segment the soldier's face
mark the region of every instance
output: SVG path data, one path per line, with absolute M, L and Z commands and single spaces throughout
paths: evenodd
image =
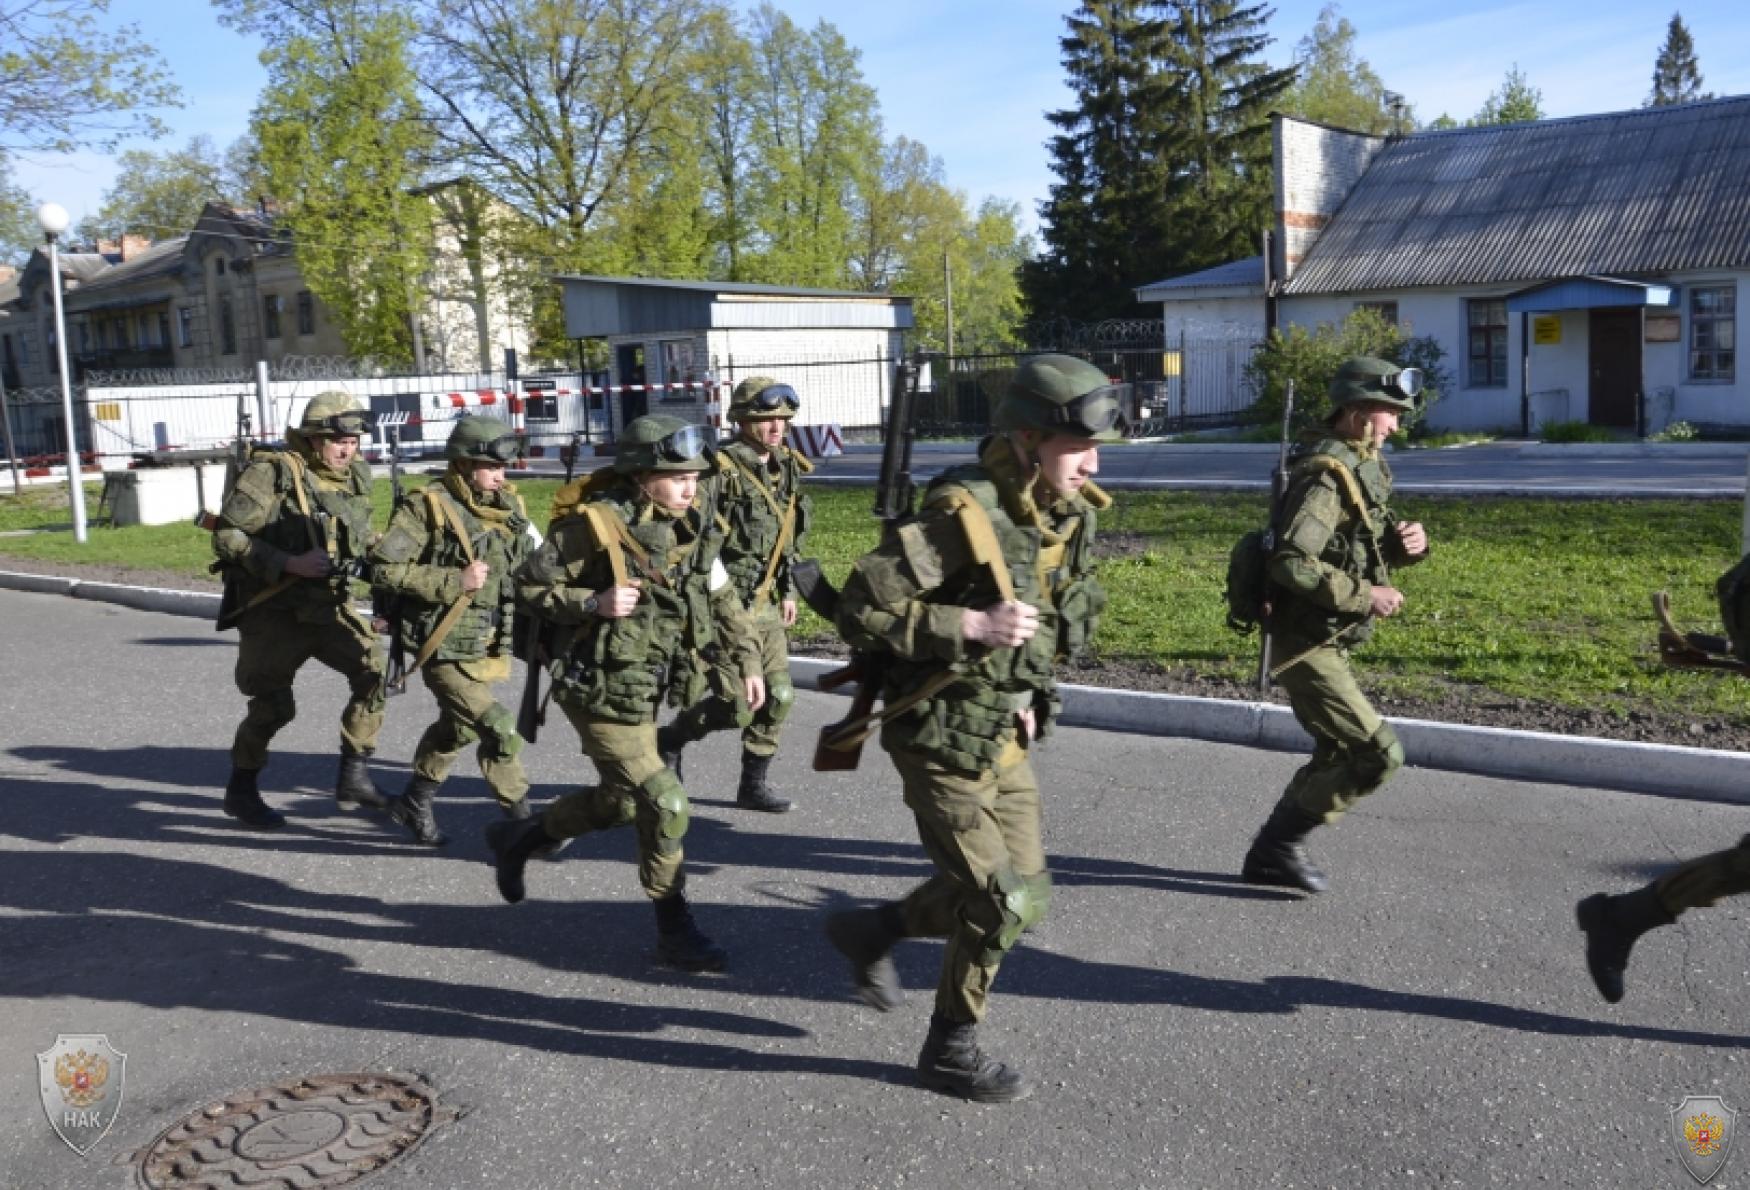
M 1353 417 L 1353 422 L 1356 432 L 1354 436 L 1377 447 L 1383 444 L 1387 438 L 1399 428 L 1401 412 L 1389 406 L 1368 404 L 1356 407 Z
M 324 436 L 316 439 L 317 451 L 325 467 L 334 470 L 342 470 L 349 466 L 358 449 L 360 439 L 356 436 Z
M 1036 453 L 1040 466 L 1040 480 L 1058 495 L 1072 495 L 1088 482 L 1098 471 L 1098 442 L 1090 438 L 1054 434 L 1039 443 Z
M 767 451 L 783 442 L 787 426 L 786 420 L 781 418 L 768 418 L 743 422 L 742 435 L 750 444 Z
M 467 478 L 471 488 L 477 492 L 484 494 L 491 494 L 499 491 L 504 487 L 506 467 L 501 464 L 473 463 Z
M 685 511 L 694 501 L 698 484 L 698 472 L 651 472 L 646 474 L 641 482 L 642 489 L 653 502 L 673 512 Z

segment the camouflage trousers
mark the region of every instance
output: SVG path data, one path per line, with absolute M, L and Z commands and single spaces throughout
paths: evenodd
M 232 766 L 241 770 L 261 770 L 267 764 L 271 739 L 295 718 L 294 680 L 305 662 L 314 659 L 345 677 L 352 693 L 341 716 L 341 744 L 346 751 L 364 753 L 374 750 L 382 726 L 384 699 L 381 683 L 384 666 L 382 646 L 365 621 L 350 607 L 293 610 L 264 605 L 245 613 L 238 622 L 239 650 L 235 671 L 236 688 L 248 699 L 246 715 L 236 731 L 231 751 Z
M 570 699 L 558 702 L 578 734 L 583 752 L 595 763 L 600 783 L 558 797 L 542 814 L 543 829 L 555 839 L 566 839 L 594 831 L 631 825 L 636 829 L 639 880 L 647 896 L 657 900 L 681 890 L 684 882 L 681 838 L 686 828 L 686 801 L 677 781 L 663 763 L 657 748 L 655 723 L 625 724 L 605 721 L 592 716 L 588 707 Z
M 495 699 L 492 687 L 512 675 L 509 656 L 450 661 L 434 660 L 423 666 L 422 679 L 438 703 L 439 718 L 425 730 L 418 744 L 412 766 L 415 775 L 441 785 L 464 748 L 478 741 L 476 753 L 479 769 L 499 804 L 507 808 L 523 801 L 530 786 L 519 754 L 524 743 L 515 731 L 515 715 Z
M 760 671 L 767 683 L 767 700 L 757 712 L 748 711 L 739 670 L 725 650 L 725 659 L 712 669 L 708 680 L 713 693 L 677 714 L 671 725 L 680 743 L 686 746 L 718 731 L 740 727 L 744 752 L 758 756 L 774 756 L 778 750 L 782 724 L 796 699 L 788 667 L 788 640 L 779 609 L 769 601 L 756 605 L 748 614 L 759 648 Z
M 1663 874 L 1654 883 L 1655 894 L 1666 911 L 1675 916 L 1688 909 L 1712 906 L 1721 898 L 1750 892 L 1750 835 L 1746 835 L 1735 847 L 1690 860 Z
M 1277 681 L 1288 695 L 1295 718 L 1314 739 L 1313 757 L 1293 775 L 1283 795 L 1283 800 L 1331 824 L 1361 798 L 1379 789 L 1404 762 L 1403 749 L 1391 727 L 1378 714 L 1356 683 L 1345 649 L 1322 645 L 1279 675 Z M 1276 644 L 1282 657 L 1292 657 L 1309 646 L 1285 637 Z
M 1024 927 L 1044 916 L 1050 884 L 1042 842 L 1041 797 L 1026 749 L 1012 742 L 992 770 L 976 775 L 948 768 L 897 748 L 889 753 L 902 779 L 905 803 L 914 815 L 922 843 L 938 872 L 906 896 L 900 906 L 907 937 L 940 937 L 947 940 L 935 1001 L 935 1011 L 954 1021 L 982 1021 L 989 995 L 1003 957 Z M 1015 907 L 1023 903 L 1033 906 L 1017 923 Z

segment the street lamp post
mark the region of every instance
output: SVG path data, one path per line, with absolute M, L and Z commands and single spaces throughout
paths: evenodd
M 65 323 L 62 299 L 62 284 L 58 266 L 57 238 L 69 227 L 70 216 L 62 206 L 51 202 L 42 204 L 36 213 L 48 245 L 55 325 L 57 354 L 67 443 L 67 467 L 75 538 L 80 544 L 87 541 L 87 524 L 67 356 Z

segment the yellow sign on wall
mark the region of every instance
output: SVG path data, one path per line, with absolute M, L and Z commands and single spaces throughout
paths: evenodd
M 1533 342 L 1538 345 L 1559 345 L 1562 341 L 1561 320 L 1558 315 L 1538 315 L 1533 318 Z
M 121 408 L 119 402 L 98 402 L 93 407 L 93 414 L 98 421 L 117 422 L 121 420 Z

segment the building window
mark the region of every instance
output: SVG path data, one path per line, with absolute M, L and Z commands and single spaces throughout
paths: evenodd
M 315 325 L 314 296 L 308 291 L 302 291 L 297 294 L 297 326 L 299 335 L 309 335 L 314 333 Z
M 220 305 L 221 341 L 221 353 L 227 355 L 236 354 L 236 344 L 235 325 L 232 305 L 229 299 L 225 299 Z
M 226 263 L 223 256 L 215 259 L 215 274 L 222 277 L 226 271 Z
M 1507 382 L 1508 332 L 1506 301 L 1499 299 L 1467 300 L 1468 348 L 1468 388 L 1505 387 Z
M 281 297 L 276 294 L 269 294 L 263 296 L 263 314 L 264 336 L 269 339 L 278 339 L 281 335 Z
M 1735 377 L 1735 285 L 1695 286 L 1690 289 L 1689 379 L 1694 380 L 1734 381 Z
M 159 312 L 157 316 L 157 346 L 161 348 L 168 348 L 171 342 L 169 318 L 167 313 Z
M 192 319 L 192 310 L 185 306 L 177 308 L 178 334 L 178 342 L 181 347 L 186 348 L 193 346 Z
M 1398 303 L 1394 301 L 1363 301 L 1355 303 L 1354 309 L 1359 310 L 1370 310 L 1376 313 L 1388 324 L 1394 325 L 1398 324 Z

